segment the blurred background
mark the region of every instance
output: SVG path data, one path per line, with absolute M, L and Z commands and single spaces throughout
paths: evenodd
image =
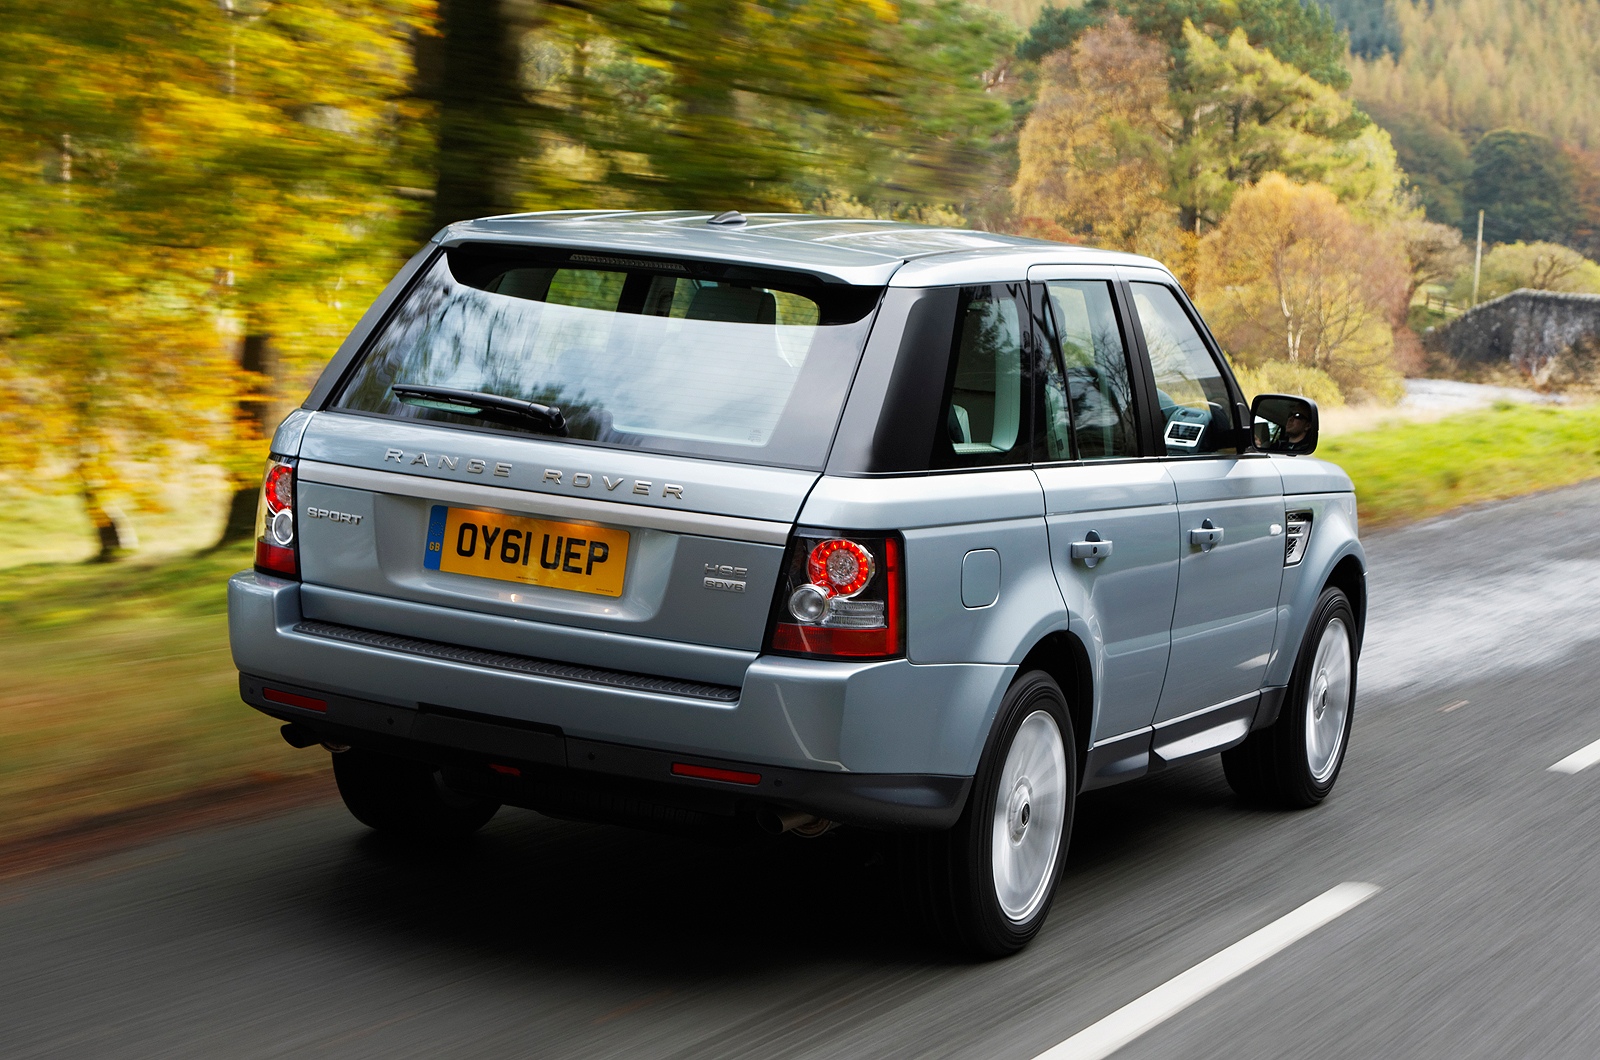
M 162 808 L 323 789 L 321 756 L 295 755 L 238 697 L 226 647 L 224 577 L 247 564 L 266 438 L 394 271 L 432 233 L 456 219 L 522 210 L 608 208 L 792 211 L 980 228 L 1151 254 L 1169 264 L 1195 296 L 1249 392 L 1302 392 L 1324 409 L 1323 454 L 1351 470 L 1367 530 L 1600 475 L 1600 95 L 1600 8 L 1577 0 L 1095 0 L 1062 6 L 1011 0 L 0 0 L 0 672 L 0 849 Z

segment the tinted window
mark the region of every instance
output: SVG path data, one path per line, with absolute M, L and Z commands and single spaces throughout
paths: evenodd
M 524 399 L 562 408 L 573 440 L 814 468 L 823 461 L 880 292 L 731 266 L 646 262 L 575 254 L 556 264 L 504 247 L 455 248 L 435 262 L 374 338 L 334 407 L 456 426 L 511 430 L 442 408 L 399 400 L 389 388 L 396 383 L 429 385 Z
M 1020 284 L 962 287 L 956 315 L 948 394 L 942 420 L 947 438 L 936 448 L 937 463 L 946 466 L 1007 462 L 1017 458 L 1025 446 L 1023 349 L 1022 336 L 1026 317 Z
M 1194 455 L 1217 452 L 1224 442 L 1231 443 L 1224 433 L 1234 427 L 1231 397 L 1220 369 L 1196 328 L 1171 289 L 1163 284 L 1137 282 L 1130 285 L 1154 373 L 1160 412 L 1163 419 L 1162 436 L 1167 456 Z
M 1112 298 L 1110 284 L 1104 281 L 1049 281 L 1046 286 L 1059 363 L 1050 363 L 1046 389 L 1046 456 L 1050 459 L 1072 459 L 1069 436 L 1079 460 L 1139 456 L 1138 430 L 1127 350 Z

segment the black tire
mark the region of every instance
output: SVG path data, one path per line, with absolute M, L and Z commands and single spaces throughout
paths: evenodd
M 356 820 L 383 834 L 411 839 L 440 840 L 464 837 L 478 830 L 494 816 L 501 804 L 487 799 L 462 794 L 445 787 L 433 765 L 355 748 L 333 754 L 333 772 L 343 801 Z
M 1342 589 L 1325 588 L 1318 600 L 1300 649 L 1278 719 L 1270 726 L 1252 733 L 1243 743 L 1221 754 L 1226 780 L 1238 795 L 1255 803 L 1289 809 L 1302 809 L 1318 804 L 1329 795 L 1343 765 L 1353 717 L 1359 647 L 1353 610 Z M 1327 673 L 1317 665 L 1318 652 L 1326 640 L 1329 647 L 1335 649 L 1339 632 L 1328 633 L 1335 622 L 1342 624 L 1348 658 L 1348 678 L 1344 695 L 1342 729 L 1337 729 L 1337 742 L 1327 741 L 1332 755 L 1312 750 L 1307 726 L 1340 705 L 1327 699 Z
M 1043 671 L 1030 671 L 1014 680 L 999 709 L 992 735 L 961 818 L 949 832 L 907 837 L 905 844 L 904 880 L 923 916 L 944 940 L 965 953 L 991 959 L 1019 952 L 1035 937 L 1046 919 L 1067 852 L 1078 780 L 1073 730 L 1065 699 L 1055 681 Z M 1022 851 L 1030 825 L 1046 823 L 1053 816 L 1058 830 L 1048 865 L 1041 873 L 1021 872 L 1021 882 L 1000 880 L 1003 851 Z M 1048 748 L 1051 726 L 1034 716 L 1046 714 L 1060 740 L 1060 755 L 1038 771 L 1039 791 L 1015 785 L 1003 794 L 1008 761 L 1025 723 L 1029 732 L 1019 750 Z M 996 851 L 996 808 L 1011 821 L 1013 843 Z M 1047 825 L 1033 835 L 1033 845 L 1054 830 Z M 1058 784 L 1063 797 L 1059 805 L 1047 790 Z M 1010 887 L 1012 913 L 1001 893 Z M 1041 807 L 1039 819 L 1031 817 L 1034 800 Z M 1034 857 L 1028 864 L 1036 868 L 1044 859 Z

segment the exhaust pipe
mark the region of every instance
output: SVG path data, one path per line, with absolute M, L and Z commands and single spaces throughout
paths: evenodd
M 296 723 L 288 723 L 281 727 L 280 732 L 284 740 L 293 748 L 302 749 L 322 743 L 322 737 L 309 727 Z
M 333 753 L 338 753 L 349 750 L 349 746 L 326 741 L 310 727 L 295 723 L 288 723 L 281 727 L 280 732 L 284 740 L 292 747 L 300 749 L 318 745 Z
M 758 814 L 757 822 L 767 832 L 774 835 L 792 832 L 798 836 L 806 838 L 815 838 L 837 827 L 837 823 L 803 811 L 780 811 L 764 807 Z

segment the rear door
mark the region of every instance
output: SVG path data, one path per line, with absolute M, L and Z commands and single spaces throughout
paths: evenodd
M 1097 745 L 1129 740 L 1127 768 L 1142 770 L 1149 731 L 1167 669 L 1170 626 L 1178 580 L 1176 492 L 1163 462 L 1148 455 L 1129 325 L 1112 278 L 1106 270 L 1054 266 L 1032 269 L 1035 314 L 1041 328 L 1050 336 L 1043 372 L 1043 436 L 1034 468 L 1044 491 L 1052 565 L 1080 638 L 1094 655 L 1098 701 L 1092 738 Z
M 308 426 L 298 467 L 305 616 L 480 647 L 482 625 L 467 612 L 729 648 L 758 650 L 787 533 L 817 473 L 703 461 L 452 431 L 322 412 Z M 449 609 L 443 612 L 399 606 L 400 601 Z
M 297 468 L 303 607 L 307 619 L 549 659 L 734 684 L 761 643 L 787 536 L 818 475 L 877 301 L 877 291 L 712 263 L 660 261 L 504 245 L 473 245 L 448 249 L 419 279 L 381 327 L 330 402 L 306 427 Z
M 1229 385 L 1220 358 L 1181 292 L 1160 272 L 1125 269 L 1135 320 L 1153 375 L 1155 403 L 1151 411 L 1167 471 L 1176 488 L 1178 522 L 1175 546 L 1180 559 L 1169 662 L 1155 721 L 1158 726 L 1214 707 L 1225 712 L 1232 703 L 1248 715 L 1248 699 L 1261 687 L 1274 639 L 1278 592 L 1282 574 L 1284 505 L 1281 479 L 1271 459 L 1261 454 L 1240 454 L 1229 433 L 1239 428 L 1236 394 Z

